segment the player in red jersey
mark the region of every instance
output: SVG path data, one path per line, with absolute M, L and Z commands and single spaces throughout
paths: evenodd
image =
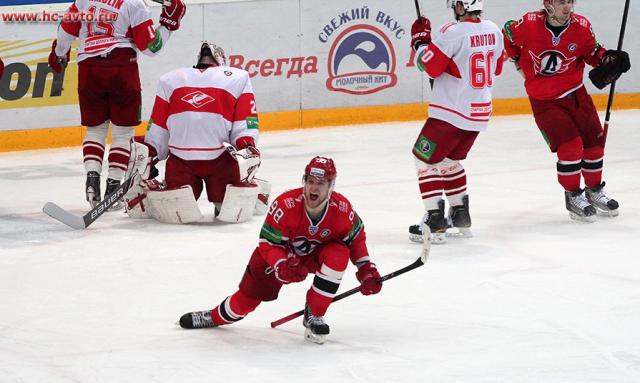
M 212 310 L 187 313 L 180 318 L 181 327 L 188 329 L 222 326 L 239 321 L 252 311 L 262 302 L 275 300 L 283 284 L 302 282 L 310 273 L 315 274 L 312 285 L 307 292 L 304 319 L 305 339 L 321 344 L 330 330 L 323 318 L 339 287 L 349 261 L 358 267 L 356 275 L 361 284 L 360 291 L 365 295 L 376 294 L 382 289 L 382 283 L 375 265 L 370 260 L 366 244 L 366 236 L 362 221 L 346 198 L 333 190 L 337 173 L 332 159 L 324 157 L 314 157 L 306 167 L 303 179 L 303 187 L 288 191 L 277 197 L 271 205 L 260 234 L 259 244 L 251 256 L 238 290 Z
M 543 0 L 544 10 L 526 13 L 519 21 L 508 21 L 504 26 L 505 46 L 508 54 L 524 77 L 526 90 L 530 100 L 535 120 L 552 152 L 557 153 L 557 179 L 565 191 L 565 202 L 571 218 L 584 221 L 593 221 L 597 212 L 613 216 L 618 214 L 618 202 L 606 195 L 603 189 L 605 184 L 602 180 L 604 149 L 604 134 L 596 109 L 583 84 L 583 75 L 585 64 L 595 67 L 590 77 L 597 86 L 602 87 L 615 80 L 630 67 L 627 52 L 606 50 L 596 41 L 590 22 L 584 17 L 574 13 L 574 0 Z M 581 189 L 581 176 L 584 180 L 585 188 Z
M 138 51 L 146 55 L 153 56 L 165 46 L 172 32 L 178 29 L 186 8 L 183 0 L 172 0 L 170 5 L 163 7 L 159 21 L 159 26 L 155 27 L 151 17 L 151 12 L 145 0 L 75 0 L 71 5 L 58 29 L 57 39 L 53 41 L 52 50 L 49 56 L 49 66 L 57 73 L 61 73 L 69 61 L 71 46 L 75 39 L 79 39 L 78 52 L 78 92 L 82 126 L 88 127 L 83 142 L 83 160 L 87 174 L 85 189 L 86 198 L 92 207 L 101 201 L 100 180 L 107 136 L 110 122 L 112 126 L 112 141 L 108 155 L 109 166 L 105 194 L 110 194 L 118 188 L 126 170 L 130 154 L 130 139 L 133 135 L 134 127 L 140 123 L 141 97 L 141 88 L 137 62 Z M 80 21 L 89 18 L 97 21 Z

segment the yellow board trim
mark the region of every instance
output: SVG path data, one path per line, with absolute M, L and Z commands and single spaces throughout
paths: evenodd
M 287 130 L 305 128 L 400 121 L 417 121 L 426 119 L 427 113 L 427 103 L 375 106 L 329 109 L 276 112 L 260 114 L 260 128 L 261 132 L 268 131 Z M 15 131 L 0 131 L 0 152 L 81 146 L 86 127 L 64 127 L 44 129 Z M 493 104 L 493 115 L 531 114 L 531 110 L 528 98 L 515 98 L 513 99 L 494 99 Z M 614 100 L 614 106 L 616 110 L 627 109 L 640 109 L 640 92 L 630 94 L 617 94 Z M 608 98 L 606 94 L 591 95 L 598 110 L 605 110 Z M 145 135 L 147 123 L 143 123 L 136 128 L 136 135 Z

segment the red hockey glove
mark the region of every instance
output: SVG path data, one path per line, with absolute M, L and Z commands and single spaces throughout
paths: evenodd
M 279 260 L 274 267 L 275 275 L 278 280 L 284 284 L 301 282 L 305 280 L 309 272 L 308 268 L 301 263 L 299 257 L 290 257 L 290 258 Z
M 50 54 L 48 58 L 48 63 L 49 67 L 51 67 L 54 72 L 58 74 L 63 72 L 63 71 L 70 59 L 70 51 L 67 52 L 65 56 L 57 56 L 55 51 L 57 44 L 57 40 L 53 40 L 52 47 Z
M 431 43 L 431 27 L 430 20 L 424 17 L 425 16 L 420 16 L 413 24 L 411 28 L 411 46 L 415 51 L 422 45 L 427 45 Z
M 174 31 L 180 29 L 180 22 L 186 12 L 186 6 L 183 0 L 171 0 L 171 4 L 168 6 L 163 6 L 159 21 L 160 24 L 170 31 Z
M 380 292 L 382 287 L 382 282 L 378 279 L 380 279 L 380 275 L 376 268 L 375 263 L 367 262 L 359 267 L 358 271 L 356 272 L 356 276 L 361 285 L 360 288 L 360 292 L 364 295 L 369 295 L 376 294 Z
M 0 78 L 1 80 L 4 70 L 4 64 L 2 60 L 0 58 Z

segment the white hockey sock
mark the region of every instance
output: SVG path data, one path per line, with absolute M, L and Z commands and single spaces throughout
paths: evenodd
M 130 154 L 130 140 L 134 133 L 134 127 L 127 127 L 112 125 L 112 143 L 109 152 L 108 159 L 109 163 L 108 178 L 117 180 L 121 180 L 123 177 L 128 165 Z
M 108 131 L 109 122 L 108 120 L 99 125 L 86 128 L 86 133 L 83 142 L 83 160 L 85 168 L 87 172 L 94 171 L 100 173 L 102 172 L 102 164 L 104 155 L 106 138 Z

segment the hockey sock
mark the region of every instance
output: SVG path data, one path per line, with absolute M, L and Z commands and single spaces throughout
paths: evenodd
M 451 164 L 442 170 L 445 196 L 446 195 L 450 205 L 451 206 L 458 206 L 463 205 L 463 198 L 466 194 L 467 188 L 467 181 L 465 169 L 458 161 L 452 161 Z
M 327 310 L 338 290 L 349 261 L 349 250 L 345 245 L 337 243 L 328 243 L 322 249 L 319 255 L 319 259 L 321 266 L 315 275 L 312 285 L 308 291 L 306 297 L 306 301 L 312 314 L 316 316 L 323 316 Z
M 600 185 L 602 180 L 603 163 L 604 153 L 604 148 L 600 146 L 589 148 L 585 148 L 583 154 L 581 166 L 582 166 L 582 174 L 586 187 L 594 188 Z
M 105 147 L 105 143 L 108 131 L 109 121 L 106 121 L 98 126 L 87 127 L 85 136 L 83 142 L 83 160 L 86 172 L 94 171 L 100 173 L 101 173 Z
M 443 177 L 440 174 L 440 169 L 434 165 L 426 163 L 414 157 L 415 161 L 415 164 L 418 177 L 419 188 L 421 195 L 422 201 L 426 211 L 438 209 L 438 202 L 441 200 L 444 187 Z
M 573 192 L 579 189 L 580 185 L 582 165 L 581 166 L 583 153 L 582 141 L 580 137 L 577 137 L 572 140 L 559 145 L 557 152 L 558 161 L 557 162 L 557 175 L 558 181 L 563 188 L 567 191 Z
M 114 125 L 112 127 L 112 143 L 109 152 L 108 159 L 109 163 L 108 178 L 116 180 L 121 180 L 123 177 L 128 165 L 130 154 L 130 141 L 133 136 L 134 128 L 132 127 L 126 127 Z
M 212 322 L 218 326 L 234 323 L 242 319 L 251 312 L 261 303 L 260 300 L 250 297 L 241 291 L 239 290 L 232 295 L 224 299 L 212 312 Z

